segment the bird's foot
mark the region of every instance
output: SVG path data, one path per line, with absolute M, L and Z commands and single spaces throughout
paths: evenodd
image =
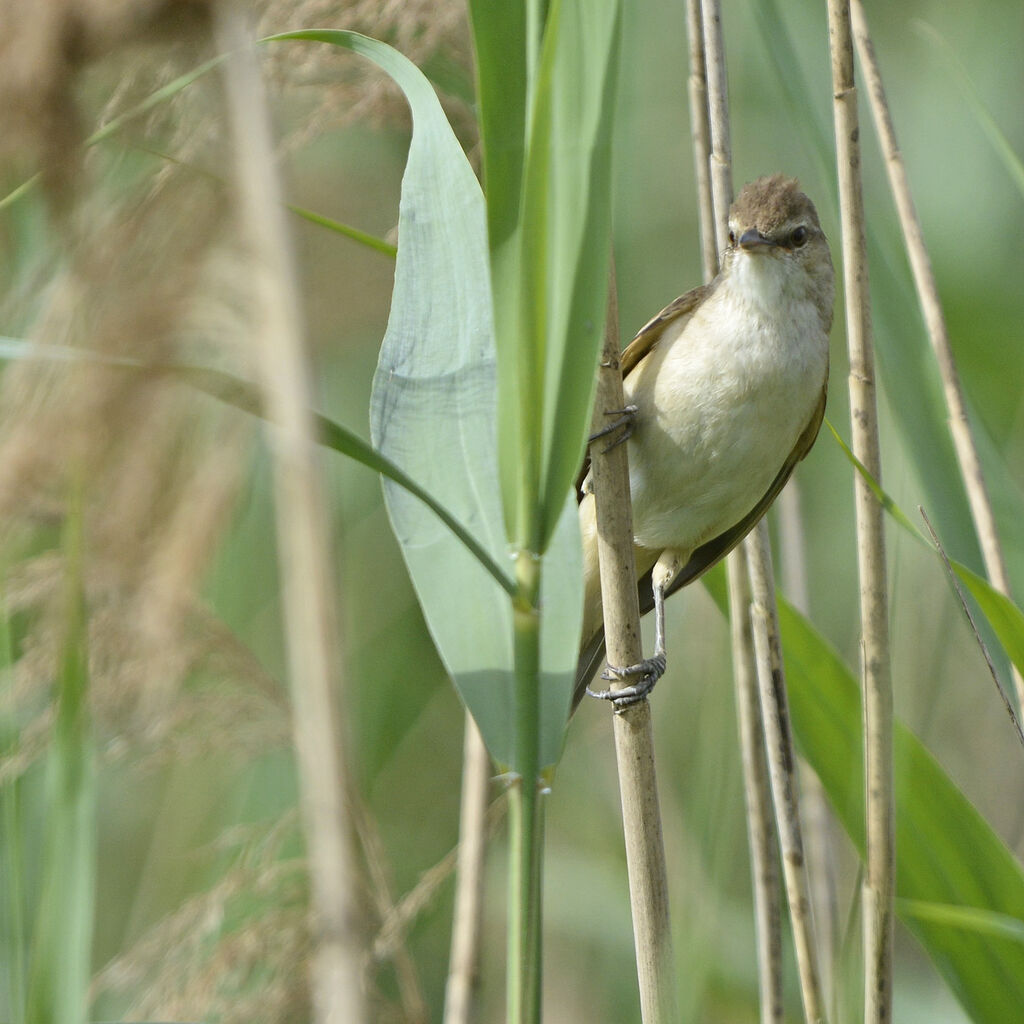
M 604 415 L 617 417 L 614 421 L 588 437 L 588 443 L 618 431 L 622 432 L 604 448 L 604 454 L 629 439 L 635 430 L 635 425 L 638 409 L 637 405 L 629 405 L 622 409 L 606 411 Z
M 666 655 L 662 653 L 633 665 L 621 667 L 609 665 L 600 678 L 610 681 L 622 681 L 639 677 L 635 683 L 621 688 L 602 691 L 594 691 L 588 687 L 587 692 L 591 697 L 613 701 L 616 712 L 646 699 L 666 669 Z

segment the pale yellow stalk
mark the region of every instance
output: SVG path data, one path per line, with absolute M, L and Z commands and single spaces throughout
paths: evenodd
M 865 973 L 865 1024 L 886 1024 L 892 1019 L 893 919 L 895 848 L 892 744 L 893 740 L 893 704 L 888 621 L 888 598 L 882 508 L 859 473 L 854 479 L 860 584 L 865 770 L 866 866 L 862 891 Z M 846 327 L 850 364 L 849 383 L 853 452 L 875 480 L 882 480 L 870 315 L 864 208 L 860 170 L 859 124 L 849 0 L 828 0 L 834 117 L 842 231 L 842 257 L 846 303 Z
M 644 700 L 615 712 L 613 724 L 620 788 L 642 1017 L 644 1024 L 667 1024 L 676 1020 L 674 967 L 669 919 L 668 888 L 656 778 L 650 703 Z M 621 666 L 637 664 L 642 658 L 626 444 L 609 447 L 604 437 L 591 445 L 591 466 L 595 500 L 602 601 L 609 664 Z M 595 400 L 594 433 L 607 423 L 606 410 L 621 410 L 624 404 L 619 356 L 617 305 L 612 274 L 605 341 Z
M 359 1024 L 367 1019 L 360 967 L 364 945 L 358 924 L 357 889 L 351 829 L 344 798 L 347 768 L 336 709 L 341 673 L 339 618 L 335 610 L 327 509 L 320 485 L 323 476 L 311 411 L 315 402 L 306 352 L 301 306 L 262 82 L 250 38 L 232 4 L 226 0 L 214 6 L 218 44 L 233 56 L 226 62 L 227 109 L 236 151 L 240 223 L 251 249 L 255 329 L 268 415 L 267 436 L 273 460 L 277 536 L 293 715 L 293 728 L 310 873 L 313 958 L 311 968 L 313 1014 L 316 1024 Z
M 949 336 L 936 281 L 911 192 L 905 165 L 900 151 L 861 0 L 851 0 L 851 15 L 854 38 L 867 85 L 867 93 L 901 227 L 919 302 L 939 370 L 950 423 L 950 430 L 989 580 L 1000 593 L 1012 599 L 1011 584 L 999 537 L 998 530 Z M 1019 715 L 1024 712 L 1024 677 L 1011 665 Z

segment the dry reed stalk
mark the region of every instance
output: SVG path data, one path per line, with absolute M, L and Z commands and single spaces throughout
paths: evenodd
M 483 921 L 484 870 L 487 834 L 487 802 L 491 770 L 490 759 L 474 719 L 466 712 L 463 770 L 455 901 L 449 968 L 445 997 L 444 1024 L 468 1024 L 472 1021 L 480 970 L 480 952 Z
M 851 14 L 854 40 L 865 77 L 872 116 L 882 148 L 885 165 L 901 226 L 920 305 L 941 377 L 952 437 L 989 580 L 1000 593 L 1012 599 L 1011 584 L 980 459 L 973 435 L 964 394 L 952 349 L 933 270 L 914 203 L 862 4 L 859 0 L 851 0 Z M 1024 676 L 1011 666 L 1019 713 L 1024 711 Z
M 771 810 L 771 795 L 764 745 L 764 727 L 758 695 L 753 636 L 749 611 L 751 602 L 749 568 L 741 545 L 727 559 L 731 624 L 732 669 L 743 771 L 743 795 L 746 812 L 746 831 L 751 850 L 751 869 L 758 943 L 758 987 L 762 1024 L 779 1024 L 783 1016 L 781 907 L 778 888 L 779 872 L 776 829 Z M 727 215 L 715 217 L 715 209 L 727 209 L 732 200 L 732 156 L 729 149 L 729 117 L 720 11 L 716 4 L 709 22 L 703 21 L 699 0 L 689 0 L 687 7 L 690 42 L 690 106 L 700 224 L 702 258 L 706 284 L 718 273 L 718 254 L 728 243 Z M 707 54 L 713 53 L 714 73 L 709 77 Z M 714 137 L 718 145 L 715 165 L 710 164 Z M 701 97 L 701 110 L 695 110 L 696 93 Z M 711 50 L 706 46 L 710 32 Z
M 859 473 L 854 479 L 860 585 L 864 709 L 866 868 L 862 890 L 865 969 L 865 1023 L 874 1024 L 891 1021 L 894 876 L 895 853 L 892 738 L 893 720 L 887 589 L 882 508 Z M 847 334 L 850 364 L 849 382 L 853 452 L 876 480 L 882 479 L 871 333 L 864 209 L 860 171 L 859 129 L 849 0 L 828 0 L 828 13 L 836 145 L 840 201 Z
M 772 729 L 773 723 L 788 721 L 781 665 L 771 666 L 767 652 L 780 649 L 780 638 L 766 525 L 763 521 L 744 543 L 744 555 L 732 554 L 731 559 L 743 558 L 756 602 L 754 607 L 744 598 L 746 587 L 739 594 L 730 586 L 730 601 L 734 616 L 752 614 L 751 636 L 741 626 L 734 629 L 734 640 L 744 645 L 734 648 L 734 671 L 738 688 L 743 687 L 745 671 L 755 662 L 762 689 L 761 703 L 755 713 L 760 716 L 767 740 L 766 752 L 772 787 L 776 824 L 783 847 L 783 870 L 797 950 L 803 1004 L 808 1021 L 824 1020 L 807 889 L 808 885 L 801 852 L 799 863 L 793 861 L 794 850 L 801 850 L 799 817 L 795 799 L 786 798 L 792 787 L 791 768 L 793 756 L 788 730 Z M 713 192 L 717 245 L 722 250 L 728 245 L 728 212 L 732 197 L 731 158 L 724 49 L 717 2 L 705 6 L 705 45 L 708 68 Z M 762 1002 L 762 1017 L 768 1019 L 780 997 L 775 990 L 780 981 L 772 976 L 773 965 L 782 954 L 773 946 L 777 939 L 770 930 L 770 894 L 762 893 L 757 901 L 765 906 L 765 931 L 760 937 L 770 945 L 760 953 L 761 991 L 769 994 L 767 1006 Z M 764 843 L 757 806 L 764 783 L 763 777 L 748 794 L 748 824 L 752 843 Z M 772 688 L 774 701 L 770 707 L 764 703 L 764 680 L 777 674 L 780 683 Z M 763 849 L 751 855 L 753 864 L 778 856 Z M 758 765 L 752 750 L 744 755 L 752 766 Z M 739 577 L 738 571 L 730 566 L 730 583 Z M 776 781 L 788 778 L 788 788 Z
M 642 1019 L 645 1024 L 666 1024 L 677 1019 L 667 880 L 656 779 L 650 704 L 645 699 L 614 713 L 613 726 L 619 778 Z M 642 658 L 626 444 L 610 446 L 602 439 L 591 445 L 591 468 L 595 500 L 602 601 L 609 665 L 634 665 Z M 607 422 L 605 410 L 622 410 L 624 403 L 619 356 L 617 304 L 614 271 L 610 276 L 605 340 L 595 399 L 593 426 L 595 433 Z
M 301 308 L 274 157 L 269 117 L 252 43 L 233 5 L 223 1 L 214 7 L 219 47 L 234 54 L 226 66 L 227 109 L 236 151 L 241 221 L 252 248 L 260 355 L 270 421 L 267 428 L 273 456 L 278 544 L 293 707 L 293 725 L 310 868 L 313 943 L 312 984 L 314 1019 L 320 1024 L 357 1024 L 367 1018 L 360 967 L 361 953 L 352 838 L 344 800 L 347 772 L 334 696 L 341 670 L 334 587 L 327 568 L 333 563 L 311 411 L 314 401 L 305 354 Z
M 811 1024 L 827 1020 L 820 984 L 817 953 L 797 797 L 797 783 L 786 692 L 767 522 L 763 518 L 749 535 L 744 545 L 749 560 L 752 595 L 751 613 L 760 697 L 772 790 L 782 854 L 783 874 L 791 919 L 805 1018 Z
M 386 957 L 392 963 L 402 1019 L 407 1024 L 428 1024 L 429 1013 L 414 961 L 405 942 L 406 930 L 394 925 L 400 918 L 399 905 L 395 902 L 387 853 L 375 820 L 363 802 L 358 791 L 350 790 L 346 797 L 346 807 L 361 846 L 369 892 L 380 926 L 369 953 L 364 956 L 364 973 L 366 990 L 370 992 L 373 967 Z
M 761 714 L 764 720 L 767 756 L 776 821 L 782 846 L 783 872 L 796 948 L 805 1018 L 810 1022 L 825 1021 L 817 966 L 807 882 L 792 767 L 795 761 L 789 730 L 781 656 L 781 644 L 767 525 L 763 519 L 743 543 L 754 603 L 750 606 L 754 653 L 761 693 Z M 711 0 L 703 5 L 711 138 L 711 173 L 717 244 L 721 251 L 728 245 L 728 213 L 732 198 L 731 153 L 725 60 L 719 0 Z M 748 647 L 735 654 L 740 667 L 752 657 Z M 742 614 L 745 607 L 731 592 L 732 614 Z M 774 952 L 768 950 L 763 959 L 765 970 L 770 970 Z M 763 988 L 770 990 L 770 978 L 762 979 Z M 735 630 L 734 637 L 745 640 L 743 631 Z
M 709 121 L 708 90 L 701 6 L 701 0 L 687 0 L 687 31 L 689 43 L 689 65 L 688 90 L 691 121 L 691 139 L 694 153 L 695 175 L 699 215 L 703 276 L 704 282 L 709 282 L 718 272 L 718 258 L 716 246 L 711 242 L 715 237 L 715 226 L 710 175 L 711 136 Z
M 805 854 L 809 880 L 823 995 L 826 1007 L 835 1015 L 835 968 L 838 946 L 838 914 L 836 888 L 835 853 L 833 839 L 834 822 L 824 787 L 814 770 L 803 758 L 799 758 L 800 803 Z M 810 607 L 804 539 L 805 535 L 798 482 L 792 479 L 777 499 L 782 589 L 796 609 L 806 616 Z
M 739 717 L 748 833 L 757 930 L 760 1015 L 762 1024 L 778 1024 L 784 1011 L 781 966 L 781 914 L 778 888 L 779 860 L 776 823 L 772 816 L 770 786 L 764 741 L 764 723 L 757 691 L 755 650 L 750 618 L 750 567 L 742 545 L 727 559 L 734 686 Z M 706 281 L 718 273 L 719 255 L 728 245 L 728 210 L 732 200 L 731 152 L 726 71 L 718 0 L 702 4 L 701 22 L 695 28 L 702 33 L 700 56 L 705 65 L 700 74 L 707 86 L 707 109 L 698 128 L 709 135 L 695 143 L 701 152 L 710 155 L 710 171 L 702 182 L 698 176 L 699 204 L 702 211 L 702 244 Z M 711 210 L 711 229 L 704 227 L 703 210 Z M 698 50 L 691 42 L 691 60 L 696 58 Z
M 770 784 L 767 771 L 764 724 L 762 718 L 749 610 L 751 603 L 750 580 L 745 550 L 741 544 L 730 556 L 727 563 L 730 601 L 730 622 L 734 680 L 741 749 L 757 936 L 760 1024 L 781 1024 L 784 1019 L 780 881 L 780 871 L 777 828 L 773 817 Z
M 731 166 L 731 146 L 728 105 L 727 80 L 722 29 L 720 0 L 703 0 L 702 12 L 705 67 L 708 96 L 708 112 L 711 196 L 711 204 L 713 216 L 715 253 L 714 274 L 718 271 L 717 255 L 728 247 L 728 213 L 733 197 L 733 186 Z M 705 255 L 705 264 L 711 262 Z M 701 206 L 708 205 L 705 198 Z

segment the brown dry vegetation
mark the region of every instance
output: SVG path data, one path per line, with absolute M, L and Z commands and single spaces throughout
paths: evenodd
M 3 709 L 22 723 L 17 745 L 0 760 L 0 781 L 21 777 L 44 754 L 52 721 L 51 694 L 65 630 L 65 564 L 56 538 L 71 507 L 82 509 L 92 712 L 104 762 L 124 761 L 141 769 L 215 752 L 246 760 L 289 743 L 287 695 L 201 598 L 203 580 L 246 485 L 247 467 L 259 435 L 257 421 L 179 382 L 173 364 L 200 361 L 251 378 L 248 256 L 236 238 L 219 81 L 211 75 L 124 125 L 113 143 L 87 148 L 86 138 L 213 54 L 207 3 L 196 0 L 68 0 L 39 4 L 0 0 L 0 181 L 11 187 L 36 174 L 50 215 L 46 253 L 27 286 L 0 299 L 5 321 L 36 342 L 89 354 L 83 359 L 54 358 L 52 353 L 9 366 L 0 385 L 0 524 L 7 614 L 27 622 Z M 233 840 L 232 866 L 217 883 L 149 930 L 97 978 L 95 989 L 135 993 L 130 1012 L 142 1017 L 281 1021 L 306 1019 L 306 885 L 301 859 L 281 856 L 281 843 L 296 840 L 293 814 L 267 829 Z M 408 117 L 386 79 L 322 47 L 296 45 L 267 54 L 267 76 L 302 119 L 288 126 L 287 149 L 351 119 Z M 463 8 L 455 3 L 310 2 L 257 4 L 260 35 L 301 27 L 348 26 L 392 41 L 415 59 L 469 60 Z M 145 174 L 135 173 L 132 156 L 152 149 L 172 158 Z M 377 898 L 375 915 L 380 924 L 391 905 Z M 400 935 L 384 955 L 402 957 Z M 14 242 L 0 238 L 0 254 L 9 255 Z

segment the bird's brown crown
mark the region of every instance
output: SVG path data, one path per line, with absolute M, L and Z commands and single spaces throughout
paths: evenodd
M 814 204 L 801 190 L 797 180 L 780 174 L 760 178 L 744 186 L 735 200 L 730 212 L 730 219 L 746 227 L 753 227 L 766 237 L 771 237 L 782 226 L 797 221 L 807 222 L 820 230 L 820 224 Z

